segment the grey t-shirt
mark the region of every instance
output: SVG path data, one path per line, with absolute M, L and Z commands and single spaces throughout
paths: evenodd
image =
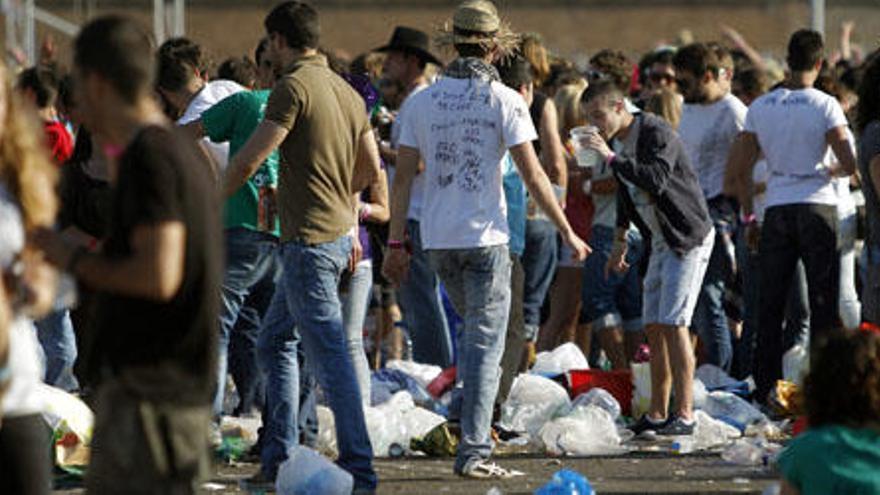
M 860 136 L 858 154 L 859 170 L 863 178 L 863 193 L 865 200 L 867 227 L 868 225 L 867 240 L 872 247 L 880 248 L 880 199 L 872 184 L 869 166 L 872 159 L 880 153 L 880 120 L 874 120 L 865 127 Z

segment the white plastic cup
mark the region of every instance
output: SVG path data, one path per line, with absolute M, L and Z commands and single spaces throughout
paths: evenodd
M 591 148 L 583 146 L 582 140 L 586 137 L 592 134 L 598 134 L 599 130 L 594 126 L 581 126 L 571 129 L 569 133 L 577 162 L 580 167 L 587 168 L 591 168 L 600 165 L 602 161 L 602 157 L 599 152 Z

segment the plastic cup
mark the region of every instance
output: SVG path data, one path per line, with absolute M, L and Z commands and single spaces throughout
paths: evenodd
M 599 165 L 602 161 L 602 157 L 599 152 L 591 148 L 584 146 L 583 139 L 592 134 L 598 134 L 599 130 L 594 126 L 579 126 L 570 130 L 570 136 L 576 159 L 579 166 L 585 168 L 591 168 Z

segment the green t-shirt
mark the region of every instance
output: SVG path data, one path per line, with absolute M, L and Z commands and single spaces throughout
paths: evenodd
M 280 231 L 276 198 L 278 179 L 278 151 L 274 150 L 254 175 L 232 196 L 226 201 L 224 215 L 224 228 L 243 227 L 252 230 L 264 232 L 279 236 Z M 230 157 L 237 153 L 256 129 L 262 120 L 270 90 L 257 91 L 243 91 L 229 96 L 204 112 L 201 117 L 202 124 L 208 138 L 214 142 L 230 142 Z
M 868 429 L 856 429 L 840 426 L 826 426 L 807 431 L 790 442 L 780 456 L 778 461 L 783 477 L 800 491 L 801 495 L 873 495 L 880 494 L 880 432 Z

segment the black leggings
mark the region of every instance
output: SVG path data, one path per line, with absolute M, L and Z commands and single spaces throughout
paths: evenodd
M 51 475 L 50 436 L 48 426 L 39 414 L 4 418 L 0 427 L 0 493 L 5 494 L 30 495 L 48 495 L 51 490 Z

